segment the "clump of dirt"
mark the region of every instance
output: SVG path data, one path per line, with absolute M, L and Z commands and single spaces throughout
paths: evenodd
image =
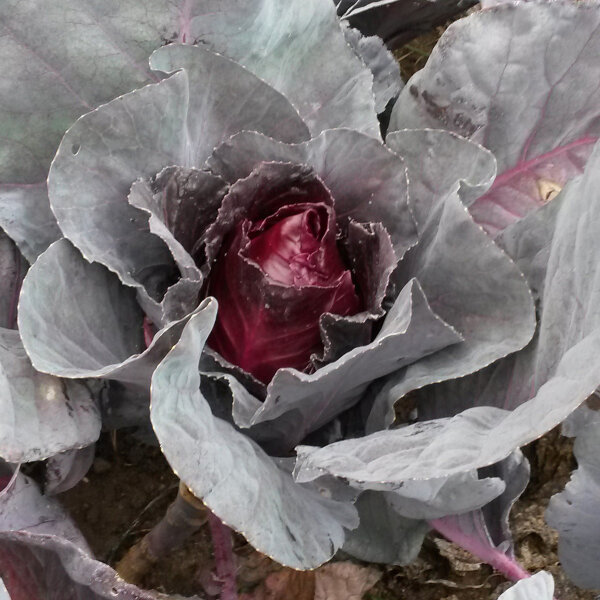
M 435 29 L 412 40 L 408 43 L 396 50 L 393 53 L 400 66 L 401 74 L 403 81 L 407 81 L 410 77 L 424 66 L 428 58 L 440 37 L 451 22 L 444 25 L 436 27 Z
M 143 537 L 160 519 L 176 496 L 179 483 L 158 447 L 150 446 L 140 442 L 131 434 L 120 432 L 111 436 L 103 435 L 97 446 L 97 455 L 91 471 L 76 487 L 60 495 L 59 498 L 83 533 L 96 557 L 113 566 L 133 544 Z M 187 541 L 185 545 L 160 562 L 142 583 L 144 587 L 167 593 L 190 595 L 198 594 L 202 589 L 199 578 L 212 569 L 212 551 L 208 531 L 203 529 Z

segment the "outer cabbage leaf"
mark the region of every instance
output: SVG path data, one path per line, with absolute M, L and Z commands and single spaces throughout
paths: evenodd
M 396 0 L 334 0 L 339 16 L 361 31 L 366 35 L 373 35 L 383 39 L 387 46 L 393 49 L 399 47 L 411 39 L 432 29 L 435 25 L 442 24 L 458 13 L 477 3 L 473 0 L 422 0 L 418 1 Z
M 425 521 L 410 519 L 402 516 L 395 510 L 389 500 L 392 495 L 370 491 L 365 491 L 360 495 L 355 504 L 359 513 L 360 523 L 357 528 L 347 533 L 346 540 L 342 550 L 361 560 L 381 563 L 407 565 L 417 557 L 429 527 Z
M 305 125 L 285 98 L 243 68 L 229 60 L 199 47 L 171 45 L 157 51 L 152 58 L 152 65 L 165 70 L 186 69 L 161 82 L 150 85 L 118 98 L 83 117 L 65 134 L 51 168 L 48 181 L 50 201 L 63 232 L 88 259 L 100 262 L 116 272 L 125 284 L 139 286 L 151 299 L 160 301 L 176 272 L 174 260 L 166 244 L 149 230 L 148 215 L 125 202 L 132 185 L 137 179 L 153 177 L 166 166 L 175 165 L 186 167 L 200 166 L 217 144 L 243 129 L 255 129 L 288 141 L 303 140 L 309 135 Z
M 462 333 L 466 341 L 424 359 L 389 378 L 377 396 L 367 422 L 368 431 L 375 431 L 389 425 L 393 419 L 393 404 L 409 392 L 432 383 L 467 375 L 521 348 L 530 341 L 535 327 L 535 321 L 531 294 L 522 275 L 511 260 L 476 226 L 464 208 L 463 197 L 468 201 L 487 187 L 493 176 L 494 161 L 490 154 L 476 145 L 451 134 L 426 130 L 394 132 L 388 136 L 387 144 L 405 158 L 409 174 L 409 192 L 420 232 L 420 241 L 407 255 L 394 276 L 399 283 L 410 277 L 417 277 L 435 312 Z M 433 477 L 446 477 L 441 473 Z
M 58 503 L 41 495 L 33 481 L 16 473 L 0 494 L 0 557 L 5 584 L 13 600 L 166 600 L 166 595 L 150 591 L 144 591 L 124 582 L 111 568 L 93 558 L 85 541 Z M 2 473 L 10 474 L 3 464 Z M 9 476 L 3 479 L 5 483 L 9 480 Z M 179 596 L 167 596 L 173 599 Z
M 537 335 L 527 348 L 470 377 L 431 386 L 419 402 L 420 419 L 432 419 L 400 429 L 376 433 L 362 439 L 339 442 L 323 449 L 302 452 L 301 468 L 314 469 L 355 480 L 376 482 L 444 476 L 494 463 L 507 456 L 512 450 L 533 440 L 561 422 L 600 385 L 600 313 L 597 303 L 599 279 L 595 277 L 598 237 L 596 233 L 600 199 L 596 191 L 600 182 L 600 146 L 590 158 L 584 174 L 571 181 L 554 201 L 514 224 L 503 235 L 504 246 L 529 278 L 541 280 L 538 308 L 540 313 Z
M 257 445 L 227 422 L 214 416 L 200 389 L 201 379 L 198 368 L 201 353 L 214 321 L 217 307 L 214 299 L 207 299 L 185 328 L 179 341 L 157 368 L 152 379 L 151 419 L 165 456 L 182 480 L 222 521 L 243 534 L 254 547 L 283 564 L 297 568 L 312 568 L 328 560 L 344 542 L 344 528 L 350 529 L 357 526 L 356 512 L 351 502 L 341 502 L 328 499 L 313 489 L 296 484 L 289 473 L 283 469 Z
M 351 27 L 344 27 L 344 33 L 346 40 L 370 70 L 373 76 L 373 93 L 375 97 L 375 106 L 377 113 L 382 113 L 391 101 L 396 99 L 404 84 L 401 78 L 399 64 L 393 55 L 386 47 L 379 36 L 363 36 L 358 30 Z
M 552 2 L 508 4 L 476 13 L 450 26 L 434 50 L 425 68 L 411 78 L 394 107 L 389 129 L 432 127 L 454 131 L 489 148 L 498 159 L 498 176 L 489 192 L 472 203 L 470 209 L 474 217 L 490 234 L 495 235 L 509 224 L 542 205 L 559 191 L 570 178 L 581 172 L 600 133 L 600 89 L 595 83 L 600 77 L 600 7 L 595 3 L 582 4 Z
M 145 347 L 143 336 L 143 314 L 136 301 L 134 289 L 123 286 L 116 275 L 97 263 L 88 263 L 67 240 L 63 239 L 51 245 L 31 268 L 23 284 L 19 308 L 19 330 L 28 354 L 37 370 L 68 378 L 105 378 L 114 379 L 143 389 L 147 388 L 154 368 L 176 341 L 187 318 L 173 322 L 157 332 L 149 346 Z M 48 298 L 54 298 L 56 305 L 48 303 Z
M 3 66 L 0 84 L 0 133 L 3 143 L 0 153 L 0 224 L 15 241 L 30 262 L 61 235 L 48 205 L 46 179 L 48 167 L 64 132 L 80 115 L 130 90 L 159 79 L 147 66 L 147 57 L 171 35 L 185 41 L 191 17 L 200 5 L 197 1 L 173 2 L 168 0 L 126 1 L 64 0 L 50 4 L 41 0 L 5 0 L 0 7 L 0 62 Z
M 86 446 L 96 441 L 100 433 L 101 421 L 96 399 L 83 381 L 62 381 L 55 377 L 37 372 L 32 366 L 23 347 L 17 331 L 0 328 L 0 433 L 0 456 L 10 462 L 18 463 L 44 459 L 63 451 Z
M 22 282 L 28 267 L 27 263 L 14 243 L 0 230 L 0 456 L 11 462 L 22 462 L 45 459 L 56 453 L 87 445 L 95 441 L 99 435 L 101 422 L 95 394 L 84 382 L 65 382 L 35 370 L 26 354 L 17 330 L 17 303 Z
M 568 433 L 576 435 L 574 451 L 578 466 L 571 479 L 563 491 L 552 498 L 546 513 L 549 524 L 559 531 L 559 558 L 568 575 L 577 585 L 587 588 L 600 588 L 600 563 L 597 550 L 600 533 L 600 517 L 597 510 L 600 493 L 600 413 L 583 405 L 580 409 L 581 421 L 578 428 Z
M 192 20 L 190 30 L 198 43 L 208 44 L 210 48 L 235 60 L 285 95 L 296 108 L 308 125 L 313 137 L 329 128 L 348 127 L 380 138 L 372 89 L 373 78 L 370 71 L 346 43 L 332 4 L 321 0 L 200 0 L 203 11 L 201 15 Z

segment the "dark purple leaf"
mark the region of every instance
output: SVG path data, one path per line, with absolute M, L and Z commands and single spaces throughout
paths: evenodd
M 319 323 L 322 313 L 332 313 L 344 316 L 358 312 L 360 306 L 351 275 L 342 262 L 336 242 L 335 212 L 328 192 L 307 168 L 282 164 L 265 164 L 245 179 L 237 182 L 226 197 L 215 230 L 235 224 L 235 229 L 227 233 L 210 275 L 208 292 L 220 301 L 218 318 L 208 344 L 230 362 L 241 367 L 267 384 L 279 368 L 288 367 L 304 370 L 309 364 L 311 355 L 322 348 Z
M 17 247 L 7 235 L 0 229 L 0 328 L 6 328 L 11 329 L 16 328 L 17 308 L 19 294 L 22 282 L 27 270 L 27 264 Z

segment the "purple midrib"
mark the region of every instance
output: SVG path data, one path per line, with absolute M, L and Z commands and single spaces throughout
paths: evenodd
M 563 146 L 559 146 L 548 152 L 527 161 L 520 161 L 513 167 L 505 171 L 498 175 L 490 189 L 490 192 L 496 188 L 501 186 L 520 173 L 529 171 L 538 165 L 554 157 L 579 147 L 595 143 L 599 139 L 592 136 L 585 136 Z

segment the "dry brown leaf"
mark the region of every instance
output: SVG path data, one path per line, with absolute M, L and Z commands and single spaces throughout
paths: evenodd
M 351 562 L 338 562 L 325 565 L 315 571 L 315 587 L 314 600 L 361 600 L 364 594 L 374 586 L 381 577 L 381 572 L 374 568 L 360 566 Z
M 243 595 L 241 600 L 314 600 L 315 596 L 315 571 L 297 571 L 288 568 L 284 568 L 279 571 L 269 574 L 261 585 L 250 594 Z

